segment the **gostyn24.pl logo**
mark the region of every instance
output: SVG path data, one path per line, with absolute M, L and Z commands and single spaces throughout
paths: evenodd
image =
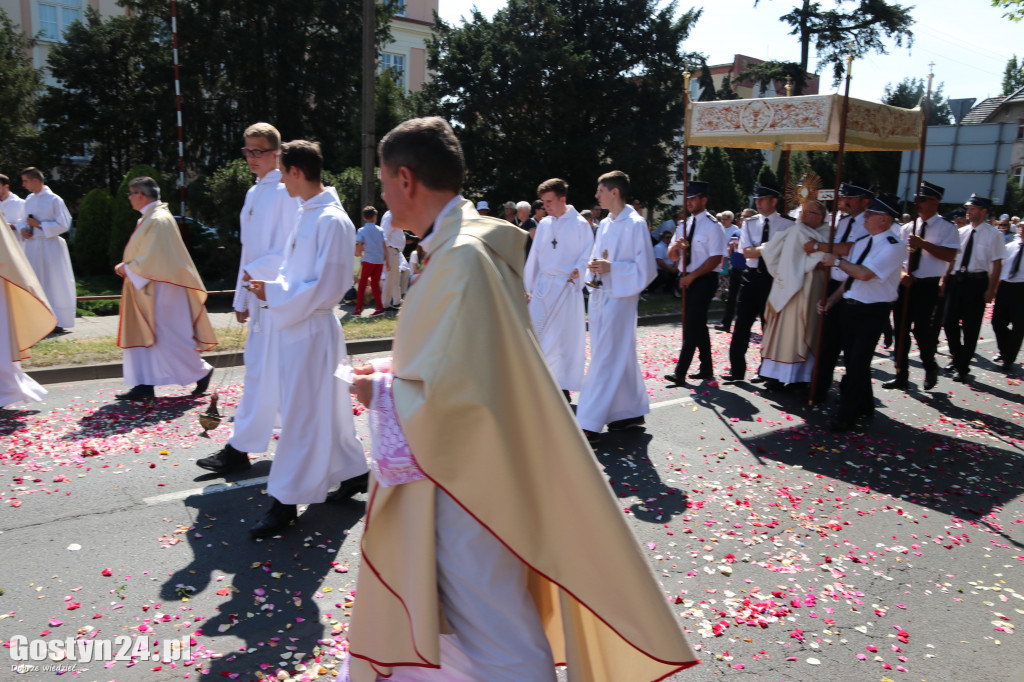
M 77 639 L 73 637 L 62 639 L 31 639 L 17 634 L 5 645 L 14 664 L 12 670 L 20 664 L 32 665 L 44 662 L 66 664 L 70 662 L 83 664 L 116 661 L 161 661 L 166 663 L 191 660 L 191 639 L 188 634 L 179 639 L 161 639 L 158 644 L 147 635 L 119 635 L 111 639 L 96 638 L 90 639 Z

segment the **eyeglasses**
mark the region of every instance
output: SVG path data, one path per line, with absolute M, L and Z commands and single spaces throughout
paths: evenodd
M 142 193 L 139 191 L 132 190 L 128 192 L 129 196 L 137 195 L 141 195 Z
M 263 154 L 275 152 L 277 150 L 271 149 L 253 149 L 244 147 L 240 149 L 243 158 L 251 157 L 257 159 L 261 158 Z

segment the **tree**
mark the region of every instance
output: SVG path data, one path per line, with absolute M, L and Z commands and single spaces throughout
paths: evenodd
M 674 18 L 674 5 L 657 10 L 655 0 L 622 0 L 612 3 L 582 3 L 577 0 L 511 0 L 489 20 L 476 10 L 466 24 L 456 28 L 441 22 L 434 41 L 428 43 L 428 67 L 435 75 L 416 99 L 419 112 L 439 114 L 452 123 L 464 149 L 468 165 L 467 191 L 499 200 L 534 197 L 537 185 L 546 178 L 563 177 L 570 185 L 570 202 L 590 204 L 598 175 L 617 168 L 631 175 L 634 196 L 653 208 L 669 189 L 674 156 L 681 145 L 683 69 L 698 67 L 700 58 L 682 53 L 681 46 L 701 12 L 695 9 Z
M 0 80 L 0 157 L 0 169 L 19 169 L 31 164 L 36 134 L 33 125 L 36 119 L 34 98 L 42 82 L 41 73 L 32 64 L 31 49 L 36 43 L 15 25 L 4 11 L 0 8 L 0 72 L 3 76 Z
M 994 7 L 1007 9 L 1003 16 L 1009 20 L 1019 22 L 1024 20 L 1024 0 L 992 0 L 992 6 Z
M 757 176 L 756 184 L 769 186 L 783 189 L 780 182 L 771 167 L 767 162 L 763 162 Z
M 760 63 L 748 63 L 745 69 L 736 77 L 738 81 L 753 81 L 759 84 L 762 89 L 766 88 L 769 83 L 776 82 L 785 82 L 787 77 L 791 78 L 794 96 L 800 96 L 807 85 L 807 76 L 806 69 L 797 63 L 772 60 Z
M 63 43 L 53 44 L 47 62 L 57 84 L 48 88 L 40 101 L 39 112 L 43 122 L 43 144 L 53 165 L 57 166 L 67 195 L 76 196 L 85 188 L 103 186 L 113 193 L 130 167 L 144 162 L 169 172 L 176 164 L 176 130 L 173 83 L 169 77 L 171 63 L 167 35 L 159 23 L 148 15 L 101 17 L 97 9 L 87 7 L 83 21 L 74 22 L 65 30 Z
M 894 86 L 890 83 L 885 86 L 881 103 L 908 109 L 912 109 L 918 106 L 922 106 L 926 93 L 926 83 L 925 79 L 905 78 Z M 944 83 L 939 83 L 938 87 L 932 90 L 929 107 L 928 125 L 949 125 L 953 123 L 953 117 L 947 99 L 943 94 Z
M 1002 85 L 1002 95 L 1006 96 L 1011 94 L 1024 86 L 1024 59 L 1019 63 L 1015 54 L 1008 60 L 1005 70 Z
M 108 275 L 120 258 L 111 260 L 110 237 L 113 202 L 112 196 L 105 189 L 94 189 L 85 196 L 80 206 L 76 222 L 76 232 L 72 247 L 72 253 L 76 272 L 82 275 Z
M 738 211 L 745 207 L 747 203 L 734 178 L 734 171 L 729 157 L 723 148 L 717 147 L 705 147 L 701 152 L 698 164 L 697 176 L 701 181 L 709 183 L 709 198 L 708 205 L 715 211 L 729 210 Z
M 802 0 L 801 5 L 779 18 L 794 28 L 789 34 L 798 36 L 801 48 L 799 67 L 805 73 L 808 69 L 810 45 L 814 43 L 820 66 L 832 64 L 835 83 L 840 81 L 845 71 L 845 59 L 851 51 L 856 58 L 872 52 L 886 54 L 885 38 L 894 41 L 897 46 L 902 46 L 905 40 L 909 48 L 913 41 L 911 8 L 883 0 L 836 0 L 836 8 L 829 10 L 822 9 L 820 2 Z M 759 0 L 754 0 L 755 7 Z
M 255 121 L 270 121 L 280 130 L 284 139 L 309 138 L 321 142 L 327 168 L 359 165 L 358 141 L 353 145 L 350 121 L 358 121 L 361 81 L 362 2 L 358 0 L 280 0 L 269 3 L 255 3 L 248 0 L 178 0 L 177 7 L 184 134 L 188 168 L 207 174 L 237 156 L 242 130 Z M 120 0 L 124 6 L 141 14 L 158 17 L 167 25 L 171 19 L 165 0 Z M 390 41 L 389 25 L 397 3 L 376 3 L 375 41 L 378 47 Z M 170 70 L 165 77 L 171 82 Z

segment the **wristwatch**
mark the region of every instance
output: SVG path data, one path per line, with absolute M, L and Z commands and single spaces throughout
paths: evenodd
M 813 249 L 815 252 L 819 251 L 819 242 L 815 241 L 814 244 Z
M 835 258 L 835 266 L 839 268 L 844 261 L 843 257 L 840 256 Z

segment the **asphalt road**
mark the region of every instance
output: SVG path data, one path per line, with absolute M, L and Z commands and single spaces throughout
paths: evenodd
M 811 408 L 795 393 L 772 394 L 751 383 L 667 389 L 659 378 L 675 364 L 679 331 L 675 325 L 640 328 L 638 345 L 653 407 L 645 430 L 605 435 L 595 455 L 703 663 L 670 679 L 684 681 L 722 677 L 790 682 L 832 680 L 1024 681 L 1024 648 L 1013 628 L 1024 620 L 1024 412 L 1021 383 L 994 372 L 992 332 L 986 324 L 975 365 L 977 382 L 968 387 L 943 378 L 933 392 L 891 393 L 878 385 L 891 377 L 891 363 L 879 354 L 874 367 L 879 414 L 866 432 L 833 436 L 826 429 L 830 406 Z M 155 652 L 164 642 L 191 636 L 190 661 L 58 661 L 84 680 L 140 681 L 273 678 L 280 670 L 299 679 L 330 675 L 344 648 L 344 633 L 353 600 L 364 506 L 361 496 L 344 505 L 311 505 L 283 538 L 256 542 L 246 532 L 270 505 L 263 489 L 271 455 L 261 456 L 251 471 L 228 480 L 201 472 L 193 463 L 223 446 L 227 426 L 201 439 L 196 415 L 206 401 L 167 396 L 145 407 L 111 402 L 117 380 L 52 385 L 45 405 L 0 413 L 0 641 L 0 680 L 52 680 L 54 661 L 26 661 L 37 668 L 14 669 L 12 638 L 111 641 L 114 651 L 141 640 Z M 239 369 L 218 374 L 222 411 L 230 416 L 239 397 Z M 728 335 L 713 332 L 717 371 L 724 372 Z M 365 437 L 366 416 L 359 414 L 356 426 Z M 186 389 L 160 390 L 161 395 L 184 395 Z M 914 364 L 911 378 L 920 384 L 922 371 Z

